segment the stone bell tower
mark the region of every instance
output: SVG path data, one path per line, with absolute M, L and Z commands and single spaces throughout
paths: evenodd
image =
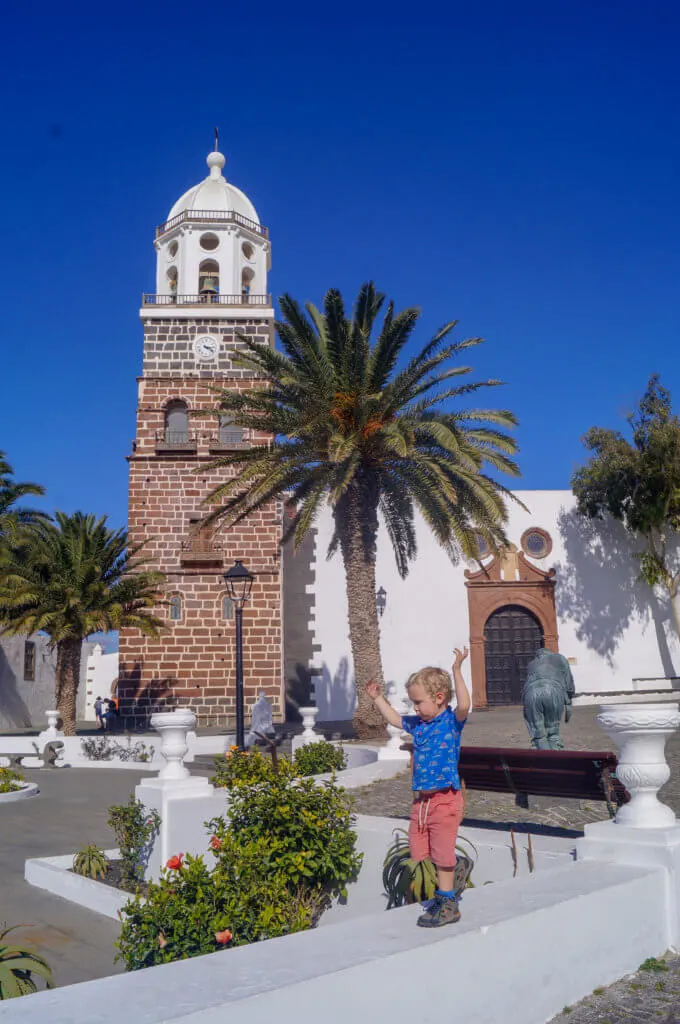
M 146 542 L 144 552 L 151 565 L 167 575 L 165 602 L 156 611 L 167 624 L 160 640 L 151 640 L 132 630 L 120 631 L 120 714 L 126 719 L 145 716 L 160 706 L 187 706 L 197 714 L 200 725 L 232 726 L 235 708 L 235 657 L 234 612 L 222 575 L 239 558 L 255 576 L 250 600 L 244 610 L 244 670 L 246 711 L 264 688 L 279 717 L 283 716 L 280 541 L 281 521 L 279 504 L 273 503 L 233 528 L 206 528 L 201 522 L 206 513 L 205 496 L 230 470 L 209 471 L 206 467 L 222 453 L 267 441 L 269 437 L 235 427 L 227 420 L 196 418 L 192 413 L 215 404 L 210 385 L 247 389 L 254 379 L 252 373 L 232 364 L 233 351 L 241 345 L 236 332 L 273 346 L 273 306 L 266 287 L 271 251 L 267 228 L 262 225 L 250 200 L 224 177 L 225 157 L 216 150 L 207 156 L 209 175 L 182 195 L 155 233 L 156 293 L 144 294 L 140 314 L 144 330 L 142 375 L 139 379 L 136 435 L 129 458 L 129 531 L 131 544 Z

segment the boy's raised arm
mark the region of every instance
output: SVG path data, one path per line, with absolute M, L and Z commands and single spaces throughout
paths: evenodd
M 469 652 L 466 646 L 462 651 L 458 648 L 455 648 L 455 658 L 452 667 L 452 672 L 456 697 L 456 701 L 455 716 L 459 722 L 463 722 L 467 717 L 470 710 L 471 702 L 469 692 L 463 678 L 461 668 L 463 662 L 467 659 Z
M 384 719 L 394 726 L 400 727 L 402 723 L 402 716 L 389 702 L 382 694 L 379 684 L 371 680 L 366 687 L 366 692 L 382 715 Z

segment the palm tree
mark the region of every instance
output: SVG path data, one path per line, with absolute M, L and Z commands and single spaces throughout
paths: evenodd
M 0 451 L 0 543 L 14 541 L 21 530 L 38 522 L 45 522 L 48 518 L 45 513 L 16 504 L 27 495 L 42 495 L 46 492 L 43 487 L 37 484 L 28 482 L 14 482 L 13 477 L 13 469 L 7 460 L 5 452 Z
M 163 622 L 149 610 L 158 602 L 162 574 L 145 569 L 146 563 L 138 557 L 141 546 L 129 547 L 126 531 L 108 529 L 105 519 L 77 512 L 70 516 L 57 511 L 54 522 L 40 522 L 16 545 L 11 546 L 0 571 L 0 631 L 12 635 L 40 632 L 46 634 L 57 651 L 56 701 L 66 735 L 75 735 L 77 689 L 79 684 L 82 641 L 90 634 L 133 626 L 152 638 L 159 635 Z
M 285 320 L 276 324 L 282 351 L 270 349 L 243 335 L 236 358 L 262 381 L 246 392 L 216 388 L 219 414 L 228 414 L 235 425 L 273 436 L 271 443 L 221 456 L 209 468 L 230 467 L 228 478 L 212 491 L 207 501 L 217 505 L 208 518 L 236 522 L 271 500 L 284 495 L 294 516 L 286 536 L 294 535 L 296 547 L 314 523 L 324 502 L 332 506 L 335 528 L 329 554 L 340 548 L 345 566 L 349 626 L 358 697 L 355 727 L 360 737 L 382 733 L 385 727 L 363 690 L 370 678 L 383 683 L 375 589 L 376 540 L 381 517 L 389 534 L 400 574 L 404 577 L 416 552 L 414 510 L 416 506 L 449 556 L 477 557 L 479 534 L 494 548 L 505 542 L 506 489 L 487 474 L 486 467 L 512 475 L 520 475 L 513 457 L 518 445 L 505 431 L 517 422 L 512 412 L 453 406 L 454 402 L 501 381 L 463 381 L 471 367 L 454 365 L 457 356 L 481 342 L 479 337 L 452 343 L 447 339 L 456 322 L 445 324 L 425 346 L 399 369 L 397 365 L 418 321 L 420 311 L 412 307 L 397 314 L 389 302 L 377 339 L 370 337 L 385 298 L 369 282 L 362 287 L 350 319 L 338 290 L 327 292 L 322 312 L 309 303 L 305 311 L 287 294 L 279 302 Z

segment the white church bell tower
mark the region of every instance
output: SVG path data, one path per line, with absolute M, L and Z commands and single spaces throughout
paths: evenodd
M 271 299 L 267 292 L 267 274 L 270 267 L 270 248 L 267 229 L 261 224 L 255 208 L 246 195 L 224 178 L 225 156 L 216 149 L 207 158 L 209 173 L 204 180 L 184 193 L 171 209 L 167 219 L 156 231 L 157 272 L 155 296 L 145 295 L 143 305 L 168 306 L 206 305 L 221 307 L 248 306 L 271 307 Z

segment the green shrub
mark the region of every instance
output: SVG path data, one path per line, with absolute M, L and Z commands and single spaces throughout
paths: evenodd
M 5 793 L 12 792 L 20 788 L 20 783 L 25 780 L 22 774 L 14 770 L 7 767 L 0 767 L 0 793 Z
M 243 753 L 233 750 L 216 762 L 215 784 L 230 788 L 229 816 L 212 819 L 210 848 L 216 861 L 211 870 L 201 858 L 177 855 L 169 860 L 160 882 L 150 884 L 144 901 L 135 897 L 124 909 L 123 926 L 117 947 L 128 971 L 311 928 L 335 894 L 345 893 L 346 884 L 357 876 L 362 856 L 355 851 L 356 838 L 348 795 L 331 781 L 320 784 L 302 776 L 289 760 L 281 759 L 277 768 L 257 751 Z
M 5 941 L 7 936 L 13 929 L 5 927 L 0 933 L 0 1001 L 36 992 L 39 988 L 32 975 L 37 975 L 43 979 L 47 988 L 54 988 L 54 983 L 52 973 L 46 961 L 40 956 L 20 946 L 11 945 Z
M 134 892 L 143 878 L 144 864 L 160 826 L 160 815 L 155 811 L 148 812 L 142 803 L 131 794 L 127 805 L 110 806 L 108 823 L 115 835 L 121 858 L 121 874 L 124 887 Z
M 286 759 L 280 759 L 277 770 L 260 754 L 234 755 L 229 759 L 252 758 L 261 762 L 257 770 L 259 781 L 252 785 L 242 780 L 237 770 L 233 772 L 230 785 L 229 817 L 213 819 L 209 824 L 218 840 L 223 840 L 229 833 L 244 844 L 265 838 L 269 844 L 268 861 L 275 870 L 283 872 L 292 890 L 300 886 L 323 893 L 327 902 L 334 895 L 345 894 L 347 882 L 356 878 L 361 864 L 361 855 L 355 852 L 356 836 L 352 827 L 354 822 L 349 799 L 345 791 L 330 779 L 320 784 L 311 779 L 301 777 L 295 766 Z
M 265 757 L 258 750 L 240 751 L 238 747 L 234 746 L 223 756 L 215 757 L 215 774 L 210 781 L 217 787 L 225 787 L 230 789 L 238 785 L 253 785 L 273 779 L 277 771 L 270 757 Z
M 347 757 L 344 749 L 325 740 L 320 740 L 304 745 L 296 750 L 294 756 L 294 764 L 299 773 L 304 776 L 308 776 L 342 770 L 347 767 Z
M 210 870 L 202 857 L 177 857 L 168 862 L 179 866 L 165 869 L 159 882 L 150 884 L 145 901 L 139 898 L 129 901 L 124 910 L 117 959 L 122 960 L 129 971 L 191 957 L 307 929 L 312 921 L 312 901 L 303 894 L 292 894 L 281 874 L 263 874 L 262 868 L 267 859 L 266 840 L 240 845 L 229 836 L 216 854 L 218 863 Z
M 383 864 L 383 887 L 388 897 L 387 910 L 410 903 L 421 903 L 433 898 L 437 885 L 437 873 L 435 865 L 428 859 L 419 862 L 410 857 L 407 833 L 401 829 L 395 829 L 393 842 L 389 848 Z M 454 878 L 457 882 L 456 890 L 459 895 L 466 887 L 474 887 L 470 877 L 474 866 L 474 861 L 465 850 L 477 851 L 469 840 L 459 837 L 460 841 L 456 848 L 456 869 Z
M 98 878 L 102 879 L 106 877 L 110 864 L 110 862 L 103 850 L 99 848 L 96 844 L 88 844 L 74 855 L 72 870 L 77 874 L 94 879 Z

